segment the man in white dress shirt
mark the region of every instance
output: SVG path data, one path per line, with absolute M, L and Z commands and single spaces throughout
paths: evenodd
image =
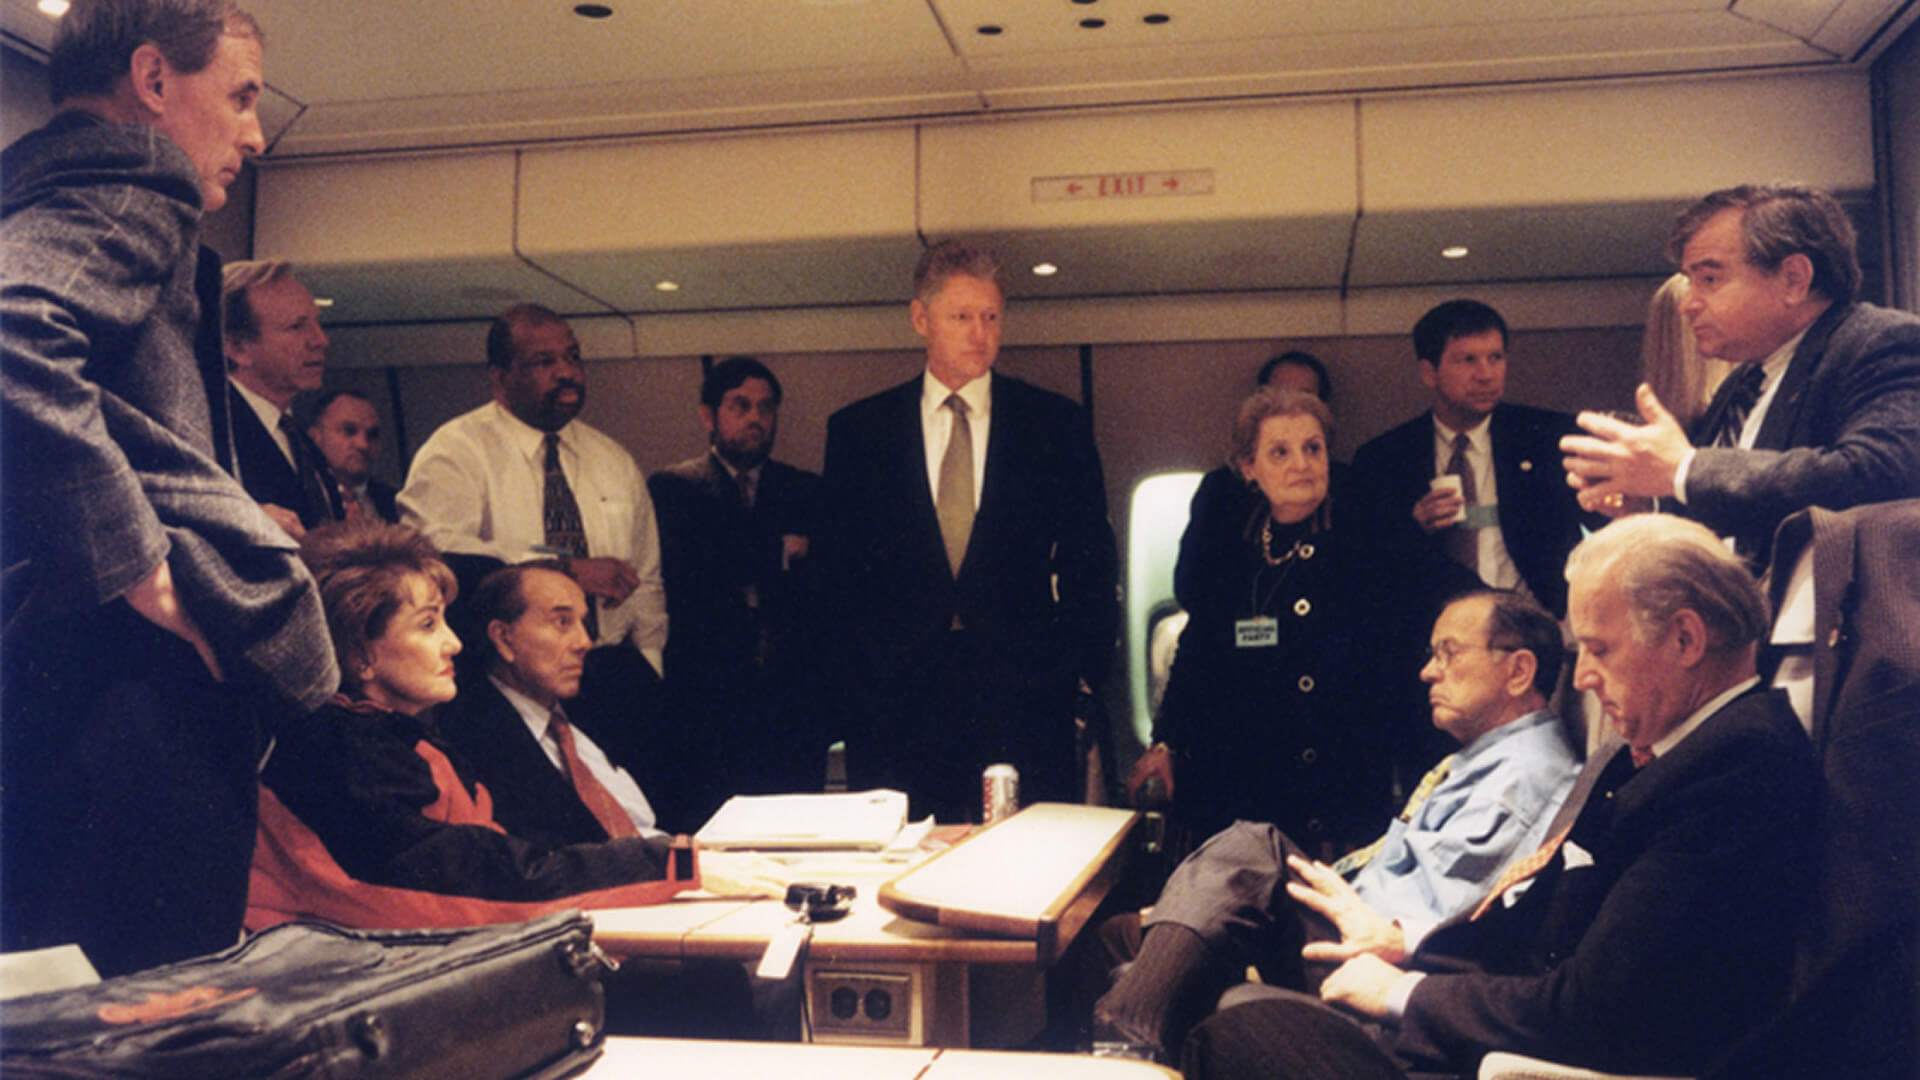
M 546 308 L 528 304 L 511 307 L 494 321 L 486 342 L 491 401 L 444 424 L 419 448 L 398 502 L 402 522 L 423 529 L 466 583 L 498 565 L 552 558 L 589 598 L 584 627 L 594 646 L 587 658 L 584 687 L 575 711 L 616 760 L 630 764 L 641 756 L 645 722 L 655 715 L 668 625 L 653 506 L 641 470 L 620 443 L 577 419 L 586 400 L 585 371 L 578 341 L 565 320 Z

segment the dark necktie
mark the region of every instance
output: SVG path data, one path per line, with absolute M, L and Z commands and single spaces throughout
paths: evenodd
M 1555 818 L 1558 826 L 1540 848 L 1510 864 L 1469 917 L 1470 921 L 1479 919 L 1492 909 L 1508 889 L 1538 873 L 1550 863 L 1585 811 L 1586 804 L 1594 798 L 1611 798 L 1613 793 L 1638 766 L 1635 752 L 1621 744 L 1600 769 L 1594 769 L 1592 760 Z
M 1701 445 L 1708 447 L 1737 447 L 1747 420 L 1760 396 L 1764 379 L 1764 370 L 1760 364 L 1748 364 L 1729 378 L 1730 386 L 1724 401 L 1724 407 L 1710 435 Z
M 293 456 L 293 463 L 302 489 L 303 505 L 298 512 L 303 524 L 311 527 L 337 520 L 333 499 L 329 497 L 328 490 L 331 478 L 322 476 L 315 454 L 304 433 L 297 428 L 289 414 L 282 414 L 278 426 L 288 440 Z
M 941 464 L 936 502 L 937 515 L 951 570 L 957 578 L 965 557 L 975 514 L 973 451 L 967 403 L 955 392 L 942 403 L 953 413 L 951 432 Z
M 543 521 L 546 547 L 581 559 L 590 555 L 579 506 L 562 467 L 557 433 L 550 432 L 545 435 Z M 589 639 L 597 642 L 598 630 L 595 597 L 588 595 L 584 622 Z
M 754 506 L 756 490 L 755 476 L 752 471 L 743 470 L 735 476 L 741 506 L 750 512 Z
M 639 831 L 618 801 L 594 775 L 579 756 L 573 731 L 560 711 L 556 709 L 550 714 L 549 729 L 562 753 L 568 778 L 581 800 L 612 838 L 639 836 Z
M 1445 472 L 1461 477 L 1461 495 L 1469 511 L 1477 502 L 1477 493 L 1473 471 L 1467 455 L 1471 445 L 1470 437 L 1463 432 L 1453 436 L 1451 453 Z M 1464 520 L 1452 527 L 1447 537 L 1447 549 L 1452 559 L 1478 574 L 1478 533 Z

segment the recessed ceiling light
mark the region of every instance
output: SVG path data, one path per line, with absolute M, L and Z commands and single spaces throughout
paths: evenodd
M 1056 265 L 1049 262 L 1042 262 L 1032 266 L 1032 273 L 1037 276 L 1047 277 L 1058 273 L 1059 268 Z
M 314 299 L 315 306 L 322 308 L 329 308 L 335 305 L 335 299 L 328 297 L 320 297 L 316 296 Z
M 1003 33 L 1003 27 L 993 24 L 984 24 L 976 28 L 976 32 L 980 35 L 987 36 L 996 36 Z
M 594 19 L 604 19 L 610 17 L 614 12 L 610 6 L 596 3 L 582 3 L 574 6 L 574 13 L 585 18 Z
M 60 18 L 66 14 L 70 6 L 69 0 L 38 0 L 37 7 L 40 12 L 54 18 Z
M 1142 21 L 1148 25 L 1163 25 L 1171 21 L 1172 16 L 1162 13 L 1152 13 L 1143 16 Z
M 664 292 L 678 292 L 681 286 L 676 282 L 669 280 L 662 280 L 655 283 L 654 287 L 657 291 Z
M 1466 246 L 1455 245 L 1444 248 L 1441 252 L 1442 257 L 1455 260 L 1464 258 L 1469 254 L 1469 250 Z
M 1106 26 L 1106 20 L 1099 18 L 1088 18 L 1080 20 L 1079 24 L 1082 28 L 1091 29 L 1098 29 Z

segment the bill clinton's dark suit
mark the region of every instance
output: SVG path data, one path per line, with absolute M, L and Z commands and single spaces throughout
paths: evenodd
M 1688 468 L 1683 513 L 1734 539 L 1740 552 L 1757 568 L 1765 565 L 1772 533 L 1788 515 L 1814 505 L 1835 509 L 1920 495 L 1920 315 L 1858 303 L 1832 306 L 1808 328 L 1768 406 L 1752 449 L 1700 447 Z M 1729 378 L 1694 429 L 1697 442 L 1716 429 L 1736 380 Z
M 1398 1069 L 1411 1076 L 1472 1076 L 1488 1051 L 1509 1050 L 1577 1066 L 1637 1074 L 1696 1075 L 1783 999 L 1791 970 L 1793 933 L 1812 868 L 1810 806 L 1816 781 L 1807 742 L 1782 693 L 1755 690 L 1724 706 L 1672 750 L 1636 773 L 1624 752 L 1595 754 L 1569 841 L 1510 907 L 1499 901 L 1482 919 L 1443 926 L 1427 939 L 1412 967 L 1430 973 L 1413 991 L 1399 1026 L 1369 1029 Z M 1297 1044 L 1307 1006 L 1292 1000 L 1242 1005 L 1219 1012 L 1189 1039 L 1188 1077 L 1309 1075 L 1274 1065 Z M 1355 1062 L 1318 1076 L 1375 1075 L 1383 1062 L 1368 1047 L 1340 1046 Z
M 1023 801 L 1075 797 L 1073 710 L 1078 679 L 1097 686 L 1109 663 L 1117 621 L 1117 560 L 1101 469 L 1087 416 L 1070 401 L 1004 375 L 994 374 L 983 487 L 964 563 L 957 578 L 949 570 L 928 478 L 920 415 L 922 378 L 840 409 L 829 421 L 825 476 L 829 513 L 826 549 L 846 681 L 845 714 L 868 722 L 852 734 L 848 752 L 855 782 L 903 784 L 920 812 L 964 819 L 979 816 L 979 773 L 988 763 L 1011 761 L 1021 772 Z
M 233 420 L 236 469 L 242 485 L 257 502 L 275 505 L 296 513 L 304 527 L 309 528 L 345 518 L 339 489 L 320 452 L 303 430 L 295 425 L 291 437 L 301 443 L 327 501 L 325 508 L 310 504 L 300 473 L 272 437 L 258 415 L 237 389 L 229 385 L 230 410 Z

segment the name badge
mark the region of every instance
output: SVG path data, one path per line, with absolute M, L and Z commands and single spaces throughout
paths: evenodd
M 1270 616 L 1261 616 L 1237 621 L 1235 625 L 1236 643 L 1237 648 L 1249 648 L 1272 647 L 1278 645 L 1278 620 Z

